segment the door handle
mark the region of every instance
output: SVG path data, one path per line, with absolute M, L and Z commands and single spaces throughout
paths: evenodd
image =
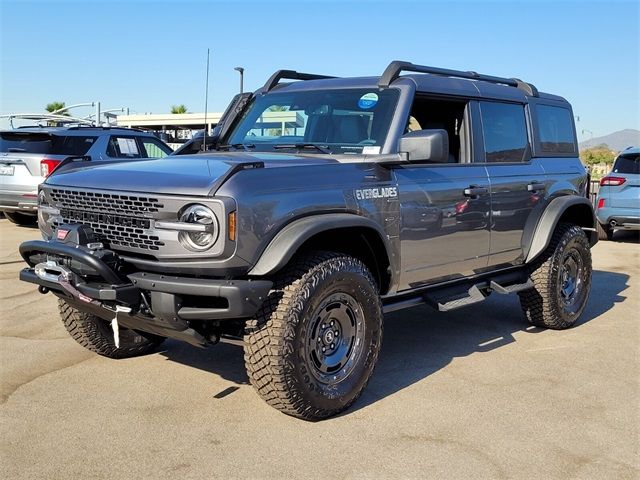
M 533 181 L 534 182 L 530 182 L 527 186 L 527 191 L 534 193 L 538 191 L 543 191 L 546 189 L 546 185 L 544 183 Z
M 476 198 L 480 195 L 489 193 L 487 188 L 475 185 L 472 185 L 467 188 L 464 189 L 463 194 L 463 195 L 467 197 Z

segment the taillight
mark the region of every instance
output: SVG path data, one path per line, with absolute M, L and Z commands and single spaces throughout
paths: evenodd
M 40 172 L 42 177 L 46 177 L 50 175 L 61 162 L 60 160 L 46 159 L 42 159 L 40 163 Z
M 603 177 L 600 181 L 600 186 L 618 186 L 624 184 L 626 180 L 624 177 L 606 176 L 608 177 Z
M 604 208 L 605 204 L 605 200 L 604 198 L 600 198 L 598 201 L 597 208 L 598 209 Z

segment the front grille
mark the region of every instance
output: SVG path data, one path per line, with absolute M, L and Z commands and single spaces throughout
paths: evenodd
M 127 195 L 59 189 L 53 189 L 49 192 L 53 201 L 59 208 L 66 208 L 76 210 L 85 210 L 97 212 L 136 216 L 150 217 L 155 212 L 164 207 L 156 198 Z
M 97 234 L 113 248 L 124 247 L 128 249 L 151 250 L 156 250 L 165 245 L 154 233 L 151 227 L 150 217 L 164 206 L 155 198 L 116 194 L 58 189 L 52 189 L 50 193 L 52 202 L 60 209 L 61 221 L 54 222 L 55 228 L 63 223 L 80 223 L 90 226 L 93 230 Z

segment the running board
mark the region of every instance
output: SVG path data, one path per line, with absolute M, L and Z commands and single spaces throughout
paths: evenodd
M 436 285 L 404 293 L 400 296 L 383 299 L 383 312 L 388 313 L 426 303 L 438 311 L 447 311 L 482 302 L 490 293 L 505 294 L 516 293 L 534 288 L 534 284 L 523 269 L 518 271 L 505 272 L 448 285 Z

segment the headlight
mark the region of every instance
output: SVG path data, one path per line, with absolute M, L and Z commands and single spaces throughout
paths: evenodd
M 208 207 L 198 204 L 193 204 L 185 208 L 180 215 L 180 222 L 188 224 L 193 224 L 193 228 L 185 229 L 179 233 L 179 237 L 182 244 L 191 250 L 196 251 L 204 251 L 212 247 L 215 243 L 218 237 L 219 231 L 219 223 L 214 213 Z
M 47 239 L 52 236 L 53 228 L 53 222 L 59 218 L 60 214 L 60 210 L 48 204 L 44 191 L 41 190 L 38 195 L 38 225 L 43 234 Z

